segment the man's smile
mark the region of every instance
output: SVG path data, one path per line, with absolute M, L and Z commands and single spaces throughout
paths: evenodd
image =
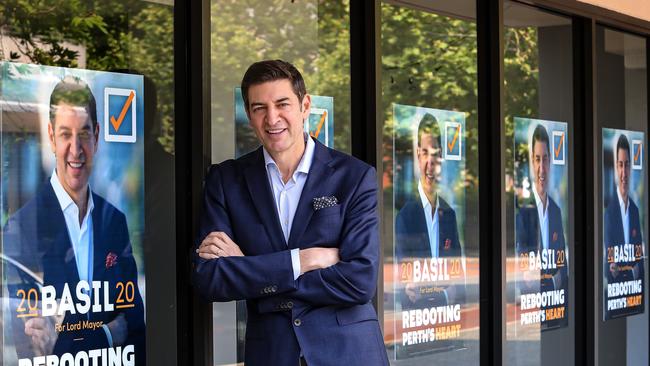
M 273 135 L 277 135 L 282 133 L 283 132 L 287 130 L 287 128 L 276 128 L 272 129 L 267 129 L 265 130 L 267 134 Z
M 79 169 L 83 167 L 85 165 L 85 161 L 77 162 L 73 162 L 69 161 L 67 162 L 70 167 L 75 169 Z

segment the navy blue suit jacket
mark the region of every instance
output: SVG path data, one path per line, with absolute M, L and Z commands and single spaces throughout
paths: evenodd
M 75 290 L 79 279 L 75 258 L 64 216 L 49 180 L 40 187 L 36 195 L 14 214 L 9 219 L 3 230 L 4 253 L 34 272 L 43 274 L 43 286 L 53 285 L 59 298 L 65 284 L 67 283 L 74 301 L 78 303 Z M 134 281 L 134 307 L 125 309 L 83 314 L 66 312 L 63 322 L 71 324 L 86 320 L 108 324 L 120 314 L 124 314 L 127 322 L 127 337 L 125 345 L 134 345 L 136 365 L 145 365 L 145 338 L 144 307 L 137 285 L 137 268 L 132 253 L 125 215 L 97 194 L 93 193 L 94 206 L 92 213 L 94 249 L 93 270 L 93 281 L 109 281 L 110 302 L 115 305 L 121 288 L 116 288 L 116 282 Z M 108 347 L 108 341 L 104 330 L 100 327 L 94 330 L 68 331 L 60 332 L 52 353 L 58 355 Z M 22 279 L 10 277 L 20 275 L 10 271 L 7 275 L 7 280 L 10 296 L 15 296 Z M 12 313 L 14 337 L 25 337 L 23 322 Z M 106 259 L 111 253 L 117 256 L 113 265 L 107 265 Z M 34 355 L 22 354 L 18 357 L 31 357 Z M 73 338 L 83 338 L 83 341 L 74 341 Z M 104 292 L 103 287 L 100 291 L 103 297 Z
M 549 248 L 556 252 L 555 262 L 557 266 L 558 250 L 564 251 L 564 266 L 558 266 L 554 269 L 548 269 L 539 271 L 542 277 L 539 282 L 539 291 L 548 291 L 564 289 L 565 305 L 568 309 L 569 298 L 568 285 L 568 254 L 564 234 L 561 209 L 549 195 L 547 208 L 548 222 L 548 234 Z M 516 216 L 516 241 L 515 248 L 517 257 L 524 253 L 535 252 L 535 254 L 542 249 L 541 231 L 539 221 L 539 215 L 534 198 L 521 205 Z M 543 330 L 568 324 L 568 317 L 546 321 L 542 326 Z M 522 283 L 522 293 L 537 292 L 537 286 L 527 289 L 528 284 Z
M 633 244 L 638 245 L 643 243 L 640 218 L 638 208 L 632 200 L 628 197 L 629 205 L 629 243 L 625 243 L 625 239 L 620 204 L 616 192 L 609 200 L 604 216 L 604 242 L 605 246 L 604 255 L 606 259 L 607 253 L 607 249 L 616 245 L 629 244 Z M 633 270 L 619 270 L 615 280 L 609 269 L 609 265 L 605 259 L 604 273 L 606 274 L 609 283 L 614 281 L 618 282 L 644 278 L 644 269 L 643 260 L 636 262 L 620 263 L 629 265 L 632 267 L 637 266 L 636 276 Z
M 423 209 L 419 194 L 415 197 L 407 202 L 397 214 L 396 221 L 396 251 L 398 259 L 409 258 L 431 258 L 431 250 L 425 215 Z M 456 216 L 455 212 L 443 198 L 439 197 L 438 202 L 439 237 L 438 248 L 439 257 L 443 258 L 448 257 L 460 257 L 462 252 L 459 240 Z
M 194 283 L 198 292 L 209 301 L 247 300 L 247 323 L 245 355 L 246 365 L 297 366 L 301 351 L 310 366 L 333 365 L 389 365 L 375 310 L 370 302 L 375 293 L 379 261 L 379 249 L 376 175 L 374 169 L 362 162 L 326 147 L 316 141 L 312 165 L 298 204 L 288 242 L 284 238 L 271 191 L 261 148 L 240 158 L 212 166 L 206 178 L 203 207 L 196 246 L 212 231 L 223 231 L 238 244 L 245 256 L 205 260 L 194 254 Z M 340 262 L 332 267 L 307 272 L 294 281 L 290 252 L 294 248 L 306 249 L 311 247 L 335 247 L 339 248 Z M 316 210 L 312 207 L 313 197 L 336 196 L 339 205 Z
M 431 249 L 426 220 L 419 194 L 416 190 L 415 196 L 406 202 L 396 216 L 395 229 L 396 240 L 395 249 L 398 264 L 405 259 L 431 259 Z M 450 206 L 443 198 L 438 197 L 438 257 L 443 258 L 461 258 L 462 252 L 459 238 L 455 211 Z M 421 299 L 413 303 L 402 293 L 401 299 L 403 308 L 418 308 L 447 305 L 447 294 L 433 291 L 430 296 Z M 455 303 L 464 301 L 464 285 L 453 285 L 454 293 L 454 299 L 449 299 Z

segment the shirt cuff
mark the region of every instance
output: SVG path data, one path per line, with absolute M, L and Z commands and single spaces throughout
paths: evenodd
M 107 325 L 103 324 L 102 327 L 105 332 L 107 339 L 108 343 L 108 347 L 113 347 L 113 341 L 112 336 L 110 330 Z
M 292 266 L 293 270 L 294 280 L 297 280 L 301 274 L 300 271 L 301 265 L 300 263 L 299 250 L 300 249 L 296 248 L 291 250 L 291 256 Z

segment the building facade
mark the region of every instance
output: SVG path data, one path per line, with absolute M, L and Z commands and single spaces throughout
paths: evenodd
M 321 143 L 364 160 L 377 169 L 382 260 L 374 302 L 390 362 L 395 365 L 648 365 L 650 344 L 647 296 L 648 178 L 645 154 L 648 138 L 648 43 L 650 32 L 650 2 L 597 0 L 505 0 L 285 1 L 167 0 L 51 1 L 5 0 L 0 6 L 2 185 L 2 364 L 37 364 L 52 359 L 107 357 L 118 349 L 122 364 L 175 365 L 243 365 L 247 316 L 244 302 L 206 303 L 195 294 L 190 281 L 191 257 L 200 212 L 203 178 L 210 164 L 239 157 L 258 146 L 244 111 L 239 83 L 249 64 L 262 59 L 282 59 L 295 64 L 303 74 L 314 105 L 304 127 Z M 65 209 L 50 176 L 68 166 L 59 153 L 57 85 L 64 79 L 91 93 L 97 119 L 78 140 L 83 161 L 69 165 L 90 184 L 94 207 L 88 210 L 91 221 L 62 239 Z M 102 239 L 83 237 L 84 228 L 99 236 L 109 218 L 99 216 L 100 207 L 126 223 L 110 223 Z M 77 243 L 90 240 L 95 249 L 81 263 Z M 45 329 L 38 343 L 26 333 L 28 328 Z M 49 192 L 52 206 L 44 206 L 45 191 Z M 427 202 L 429 188 L 436 200 Z

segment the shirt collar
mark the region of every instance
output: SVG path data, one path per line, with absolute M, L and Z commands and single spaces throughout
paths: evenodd
M 427 209 L 431 207 L 431 205 L 426 195 L 422 186 L 421 181 L 418 180 L 418 190 L 421 201 L 423 208 Z M 436 194 L 436 210 L 438 209 L 439 205 L 439 197 L 437 193 Z
M 73 200 L 70 196 L 65 190 L 59 181 L 58 176 L 55 168 L 52 174 L 50 180 L 51 185 L 62 210 L 62 211 L 66 211 L 70 206 L 75 204 Z M 88 185 L 88 207 L 87 211 L 86 216 L 91 213 L 94 207 L 94 204 L 91 191 Z
M 293 175 L 295 176 L 297 173 L 301 173 L 308 174 L 312 163 L 315 149 L 315 144 L 313 140 L 305 133 L 303 133 L 306 144 L 305 150 L 297 167 Z M 266 168 L 270 166 L 275 166 L 277 169 L 277 165 L 267 150 L 263 146 L 263 154 Z
M 621 210 L 622 213 L 623 211 L 626 215 L 627 214 L 629 207 L 630 203 L 629 205 L 630 199 L 628 194 L 628 203 L 626 208 L 625 203 L 625 202 L 622 196 L 618 187 L 616 187 L 617 196 L 618 196 L 619 203 Z
M 537 192 L 535 187 L 533 187 L 532 191 L 533 191 L 536 203 L 536 206 L 538 207 L 538 211 L 542 214 L 540 215 L 544 217 L 548 209 L 549 197 L 547 191 L 546 198 L 546 203 L 545 207 L 542 203 L 542 202 L 541 198 Z

